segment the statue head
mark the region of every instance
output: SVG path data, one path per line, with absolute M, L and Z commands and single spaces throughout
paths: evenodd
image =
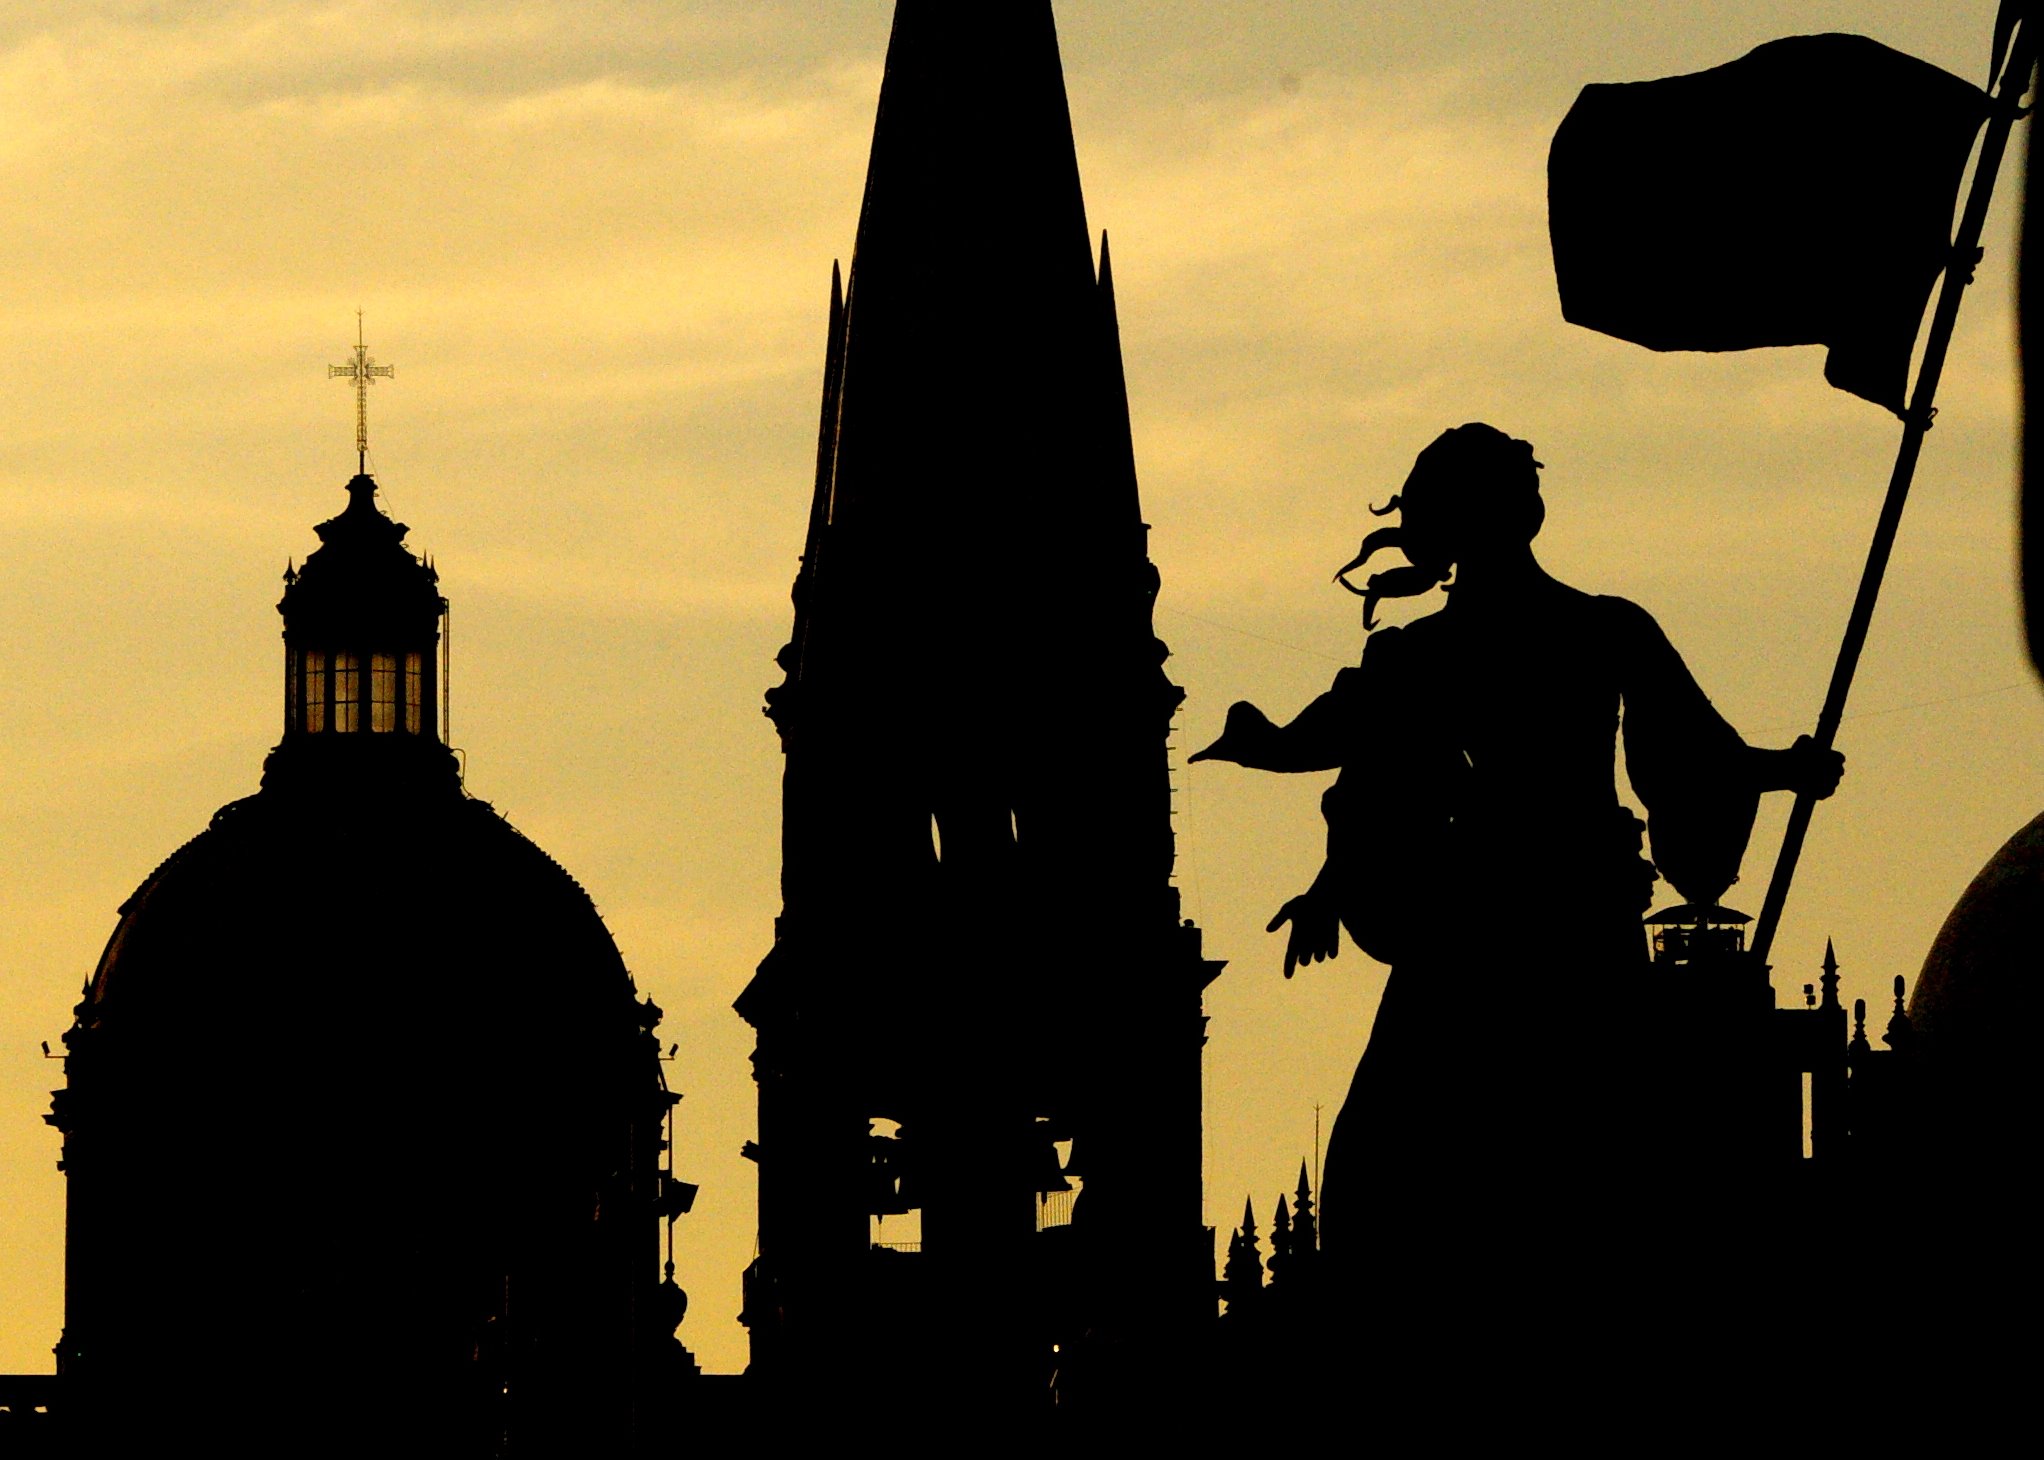
M 1373 515 L 1402 514 L 1399 524 L 1371 531 L 1357 556 L 1337 572 L 1336 581 L 1365 599 L 1365 628 L 1374 628 L 1374 608 L 1381 598 L 1413 596 L 1446 581 L 1453 566 L 1523 549 L 1538 532 L 1545 518 L 1538 473 L 1541 468 L 1530 445 L 1483 423 L 1469 423 L 1444 432 L 1419 454 L 1402 488 L 1384 506 L 1371 508 Z M 1359 590 L 1345 576 L 1385 547 L 1402 550 L 1410 566 L 1373 574 Z

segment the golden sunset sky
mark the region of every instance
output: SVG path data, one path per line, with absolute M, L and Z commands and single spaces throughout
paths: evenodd
M 362 307 L 372 354 L 397 370 L 371 394 L 371 468 L 453 603 L 452 741 L 467 752 L 468 783 L 584 882 L 679 1047 L 680 1169 L 704 1188 L 679 1230 L 686 1340 L 713 1371 L 743 1366 L 737 1276 L 752 1252 L 750 1033 L 729 1007 L 770 943 L 777 898 L 780 752 L 762 715 L 808 505 L 831 260 L 849 260 L 891 7 L 885 0 L 405 0 L 11 4 L 0 7 L 0 288 L 8 337 L 8 448 L 0 456 L 0 748 L 0 1372 L 47 1372 L 61 1324 L 64 1187 L 45 1110 L 61 1066 L 45 1061 L 129 891 L 223 803 L 250 793 L 281 725 L 280 574 L 309 551 L 354 469 L 351 398 L 325 367 L 344 360 Z M 1783 744 L 1813 724 L 1900 430 L 1892 417 L 1823 384 L 1821 350 L 1662 356 L 1563 324 L 1551 284 L 1544 196 L 1547 141 L 1582 84 L 1702 70 L 1782 34 L 1852 29 L 1983 81 L 1994 1 L 1670 5 L 1436 0 L 1068 0 L 1057 9 L 1091 224 L 1111 232 L 1144 502 L 1164 586 L 1156 622 L 1188 697 L 1175 736 L 1180 888 L 1227 971 L 1208 993 L 1207 1214 L 1224 1235 L 1252 1191 L 1262 1220 L 1342 1098 L 1385 974 L 1355 950 L 1286 984 L 1265 920 L 1318 867 L 1322 779 L 1182 765 L 1241 697 L 1284 719 L 1361 651 L 1358 603 L 1328 583 L 1419 450 L 1444 426 L 1482 418 L 1533 441 L 1547 465 L 1543 561 L 1565 581 L 1646 604 L 1726 715 L 1756 743 Z M 1784 999 L 1797 999 L 1832 936 L 1852 996 L 1882 1011 L 1976 868 L 2044 803 L 2044 708 L 2017 640 L 2013 572 L 2012 168 L 1961 323 L 1912 505 L 1841 740 L 1850 770 L 1818 817 L 1774 955 Z M 317 1029 L 280 1028 L 308 1082 L 401 1080 L 424 1052 L 398 1016 L 379 1048 L 336 1047 Z M 1767 806 L 1732 903 L 1757 912 L 1786 805 Z M 177 1263 L 151 1243 L 151 1210 L 206 1192 L 136 1191 L 126 1263 Z M 1628 989 L 1527 983 L 1527 1000 L 1626 1000 Z M 164 1142 L 234 1141 L 232 1109 L 211 1130 L 162 1130 Z M 999 319 L 999 280 L 958 308 Z M 188 1057 L 233 1066 L 239 1033 Z M 1566 917 L 1501 941 L 1566 939 Z

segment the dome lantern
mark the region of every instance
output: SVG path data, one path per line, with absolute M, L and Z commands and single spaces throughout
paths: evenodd
M 437 661 L 446 607 L 434 568 L 405 548 L 406 527 L 378 507 L 376 479 L 366 470 L 366 391 L 372 380 L 392 376 L 393 367 L 373 363 L 361 341 L 358 319 L 358 341 L 349 365 L 330 367 L 330 375 L 346 377 L 355 387 L 358 471 L 347 484 L 348 506 L 315 528 L 322 544 L 302 564 L 287 571 L 280 609 L 285 647 L 284 738 L 273 754 L 265 776 L 318 764 L 330 768 L 336 755 L 358 760 L 365 755 L 378 763 L 410 761 L 439 775 L 453 775 L 437 701 L 446 665 Z

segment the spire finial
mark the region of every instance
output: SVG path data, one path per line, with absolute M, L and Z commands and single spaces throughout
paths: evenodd
M 1823 992 L 1823 1007 L 1830 1009 L 1839 1007 L 1838 992 L 1839 981 L 1838 970 L 1839 966 L 1835 956 L 1832 940 L 1828 936 L 1822 968 L 1821 985 Z
M 351 361 L 345 365 L 333 365 L 329 367 L 330 378 L 346 378 L 353 384 L 356 395 L 356 438 L 358 454 L 358 475 L 366 475 L 367 416 L 366 401 L 368 387 L 375 378 L 390 378 L 394 376 L 394 366 L 375 364 L 367 354 L 363 336 L 363 311 L 358 308 L 358 338 Z
M 1894 1008 L 1884 1034 L 1884 1043 L 1899 1051 L 1907 1049 L 1913 1041 L 1915 1030 L 1907 1012 L 1905 1001 L 1905 978 L 1898 974 L 1893 979 Z

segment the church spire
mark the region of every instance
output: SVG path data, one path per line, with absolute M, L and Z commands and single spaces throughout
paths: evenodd
M 1096 372 L 1081 367 L 1097 353 L 1099 315 L 1086 216 L 1052 16 L 1048 2 L 959 5 L 947 0 L 901 0 L 890 41 L 846 301 L 849 319 L 829 518 L 833 524 L 890 524 L 931 509 L 965 514 L 982 547 L 1000 550 L 998 527 L 1032 515 L 1031 503 L 1076 487 L 1051 470 L 1070 430 L 1042 426 L 1078 411 L 1089 436 L 1097 429 Z

